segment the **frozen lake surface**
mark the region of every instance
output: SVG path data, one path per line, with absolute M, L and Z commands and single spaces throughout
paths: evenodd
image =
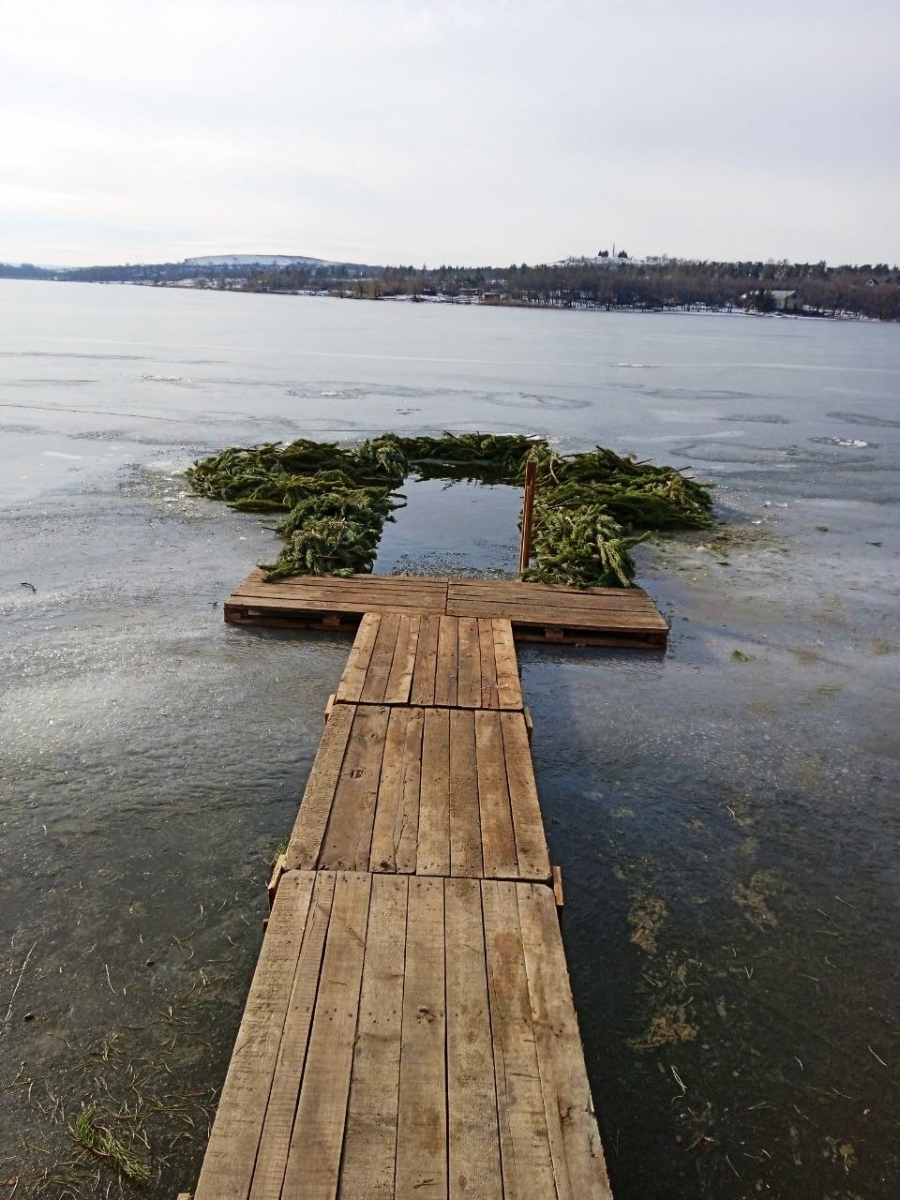
M 95 1159 L 82 1164 L 66 1131 L 85 1102 L 122 1136 L 146 1132 L 151 1180 L 136 1194 L 162 1199 L 192 1186 L 259 946 L 268 859 L 291 826 L 349 641 L 225 628 L 220 605 L 233 586 L 277 546 L 265 520 L 188 496 L 182 471 L 194 458 L 229 445 L 282 439 L 471 430 L 542 433 L 570 452 L 598 443 L 684 467 L 715 483 L 722 526 L 640 548 L 639 576 L 673 626 L 667 655 L 522 647 L 523 683 L 535 722 L 534 757 L 553 861 L 562 864 L 566 893 L 563 928 L 596 1105 L 616 1200 L 697 1197 L 888 1197 L 900 1192 L 900 1016 L 898 807 L 900 327 L 779 319 L 526 311 L 0 281 L 0 947 L 0 1181 L 20 1179 L 21 1196 L 101 1195 L 114 1176 Z M 507 489 L 417 484 L 384 539 L 378 570 L 509 570 L 516 560 L 518 498 Z

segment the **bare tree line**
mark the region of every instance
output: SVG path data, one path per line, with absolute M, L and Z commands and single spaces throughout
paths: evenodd
M 822 316 L 848 315 L 890 321 L 900 320 L 900 268 L 885 263 L 835 266 L 782 262 L 724 262 L 665 259 L 638 261 L 620 258 L 604 260 L 575 260 L 556 264 L 485 267 L 441 266 L 437 268 L 351 264 L 317 266 L 301 264 L 272 268 L 190 263 L 132 264 L 53 270 L 30 265 L 0 266 L 0 277 L 60 280 L 78 282 L 118 282 L 161 286 L 177 284 L 274 293 L 316 292 L 365 299 L 405 298 L 487 304 L 654 311 L 733 310 L 797 312 Z

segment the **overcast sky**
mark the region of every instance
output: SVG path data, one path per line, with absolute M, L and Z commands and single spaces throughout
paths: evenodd
M 900 260 L 900 1 L 891 0 L 434 0 L 0 0 L 0 261 L 72 264 L 177 260 L 196 253 L 290 253 L 367 262 L 499 264 L 548 261 L 615 245 L 635 255 L 879 262 Z

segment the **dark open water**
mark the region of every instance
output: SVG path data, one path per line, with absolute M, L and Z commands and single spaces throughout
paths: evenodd
M 192 458 L 230 444 L 294 437 L 473 429 L 543 433 L 571 451 L 599 442 L 715 478 L 725 527 L 642 549 L 640 578 L 673 623 L 668 655 L 522 648 L 524 685 L 536 726 L 533 750 L 553 858 L 564 867 L 564 934 L 592 1083 L 616 1200 L 701 1197 L 874 1198 L 900 1194 L 898 758 L 898 486 L 900 459 L 900 328 L 790 320 L 486 310 L 0 281 L 0 1195 L 104 1195 L 114 1175 L 79 1163 L 66 1129 L 89 1102 L 122 1138 L 147 1137 L 152 1180 L 138 1193 L 159 1200 L 194 1184 L 212 1099 L 221 1081 L 259 947 L 267 859 L 291 825 L 349 642 L 225 628 L 221 599 L 274 545 L 264 521 L 186 496 L 182 472 Z M 504 489 L 420 486 L 384 541 L 379 569 L 507 569 L 515 559 L 517 499 Z

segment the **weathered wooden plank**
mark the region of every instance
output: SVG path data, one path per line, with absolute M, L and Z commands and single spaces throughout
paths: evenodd
M 481 707 L 489 709 L 496 709 L 499 705 L 498 683 L 492 621 L 488 618 L 478 618 L 482 683 Z
M 488 877 L 513 878 L 519 874 L 499 713 L 485 710 L 476 710 L 475 715 L 476 755 L 484 873 Z
M 316 873 L 311 904 L 301 948 L 297 961 L 284 1028 L 254 1171 L 249 1200 L 280 1200 L 299 1094 L 302 1086 L 310 1030 L 315 1006 L 324 947 L 331 914 L 335 883 L 334 873 Z
M 277 605 L 298 603 L 319 604 L 335 606 L 350 602 L 364 605 L 362 611 L 380 611 L 388 601 L 395 607 L 404 607 L 416 602 L 431 611 L 439 612 L 443 593 L 404 588 L 366 587 L 355 586 L 352 582 L 336 579 L 327 587 L 279 587 L 275 585 L 260 584 L 238 589 L 231 596 L 236 600 Z
M 530 1200 L 534 1197 L 555 1197 L 556 1192 L 535 1043 L 515 889 L 516 884 L 486 879 L 481 883 L 484 918 L 484 925 L 504 1192 L 504 1200 Z
M 450 870 L 450 714 L 448 709 L 431 708 L 424 711 L 424 725 L 419 813 L 418 844 L 416 871 L 420 875 L 448 875 Z
M 453 617 L 441 616 L 439 622 L 438 652 L 435 683 L 434 704 L 442 706 L 455 706 L 457 702 L 458 656 L 458 622 Z
M 415 872 L 422 735 L 424 710 L 393 706 L 390 711 L 377 798 L 369 865 L 369 870 L 381 872 Z
M 561 605 L 548 606 L 522 605 L 514 609 L 501 603 L 494 606 L 488 606 L 474 600 L 454 603 L 450 607 L 452 616 L 484 616 L 485 607 L 494 609 L 488 615 L 497 619 L 509 620 L 514 628 L 520 624 L 544 625 L 591 629 L 651 630 L 668 628 L 664 620 L 649 613 L 638 612 L 608 611 L 602 608 L 596 610 L 567 609 Z
M 331 811 L 319 856 L 319 866 L 326 869 L 355 871 L 368 870 L 377 797 L 390 709 L 385 706 L 355 706 L 353 724 L 343 763 L 334 793 Z
M 590 1092 L 553 895 L 545 887 L 522 884 L 516 891 L 537 1056 L 551 1147 L 560 1200 L 612 1200 Z
M 336 783 L 346 751 L 355 712 L 353 706 L 337 705 L 325 728 L 293 830 L 286 855 L 286 869 L 314 870 L 317 865 L 333 802 Z
M 460 707 L 471 708 L 478 708 L 482 706 L 481 650 L 477 618 L 464 617 L 457 619 L 459 648 L 458 661 L 458 683 L 457 702 Z
M 407 876 L 373 876 L 361 995 L 348 1108 L 344 1151 L 338 1200 L 393 1200 L 397 1133 L 407 910 Z
M 427 706 L 434 704 L 435 686 L 435 679 L 437 664 L 439 628 L 439 618 L 431 614 L 421 617 L 415 665 L 410 695 L 410 703 Z
M 403 1200 L 447 1196 L 447 1184 L 444 917 L 443 879 L 409 878 L 409 890 L 401 1046 L 395 1195 Z
M 301 1089 L 282 1193 L 294 1200 L 321 1200 L 336 1196 L 341 1158 L 358 1015 L 372 875 L 343 873 L 338 874 L 312 1029 L 307 1054 L 305 1086 Z
M 591 589 L 580 589 L 562 585 L 516 584 L 500 580 L 453 580 L 448 585 L 448 604 L 467 603 L 477 600 L 491 605 L 498 604 L 513 608 L 521 604 L 548 607 L 556 605 L 569 609 L 656 610 L 653 600 L 645 590 L 639 588 Z
M 385 586 L 391 585 L 398 586 L 420 585 L 424 587 L 446 587 L 449 580 L 443 577 L 409 575 L 405 574 L 385 575 L 377 575 L 367 572 L 344 576 L 295 575 L 265 585 L 269 587 L 338 586 L 344 583 Z M 265 582 L 265 571 L 260 568 L 254 568 L 245 579 L 246 583 Z
M 361 702 L 382 704 L 397 645 L 397 638 L 401 617 L 399 613 L 393 612 L 382 615 L 377 637 L 371 653 L 365 680 L 360 697 Z
M 584 600 L 588 598 L 603 599 L 612 601 L 649 598 L 645 589 L 638 587 L 623 588 L 619 587 L 589 587 L 583 588 L 562 584 L 546 584 L 505 579 L 461 578 L 451 578 L 447 580 L 448 595 L 452 598 L 479 595 L 491 597 L 500 596 L 510 602 L 519 599 L 532 600 L 536 597 L 547 597 L 556 596 L 573 601 Z
M 453 615 L 456 605 L 467 606 L 478 603 L 485 609 L 485 615 L 501 619 L 508 613 L 515 613 L 524 608 L 535 608 L 543 610 L 557 609 L 562 612 L 597 612 L 654 614 L 658 611 L 649 596 L 624 589 L 613 595 L 594 595 L 588 592 L 567 595 L 564 591 L 532 591 L 526 595 L 506 596 L 500 588 L 494 589 L 456 595 L 451 592 L 448 597 L 449 615 Z
M 524 623 L 537 623 L 545 620 L 560 625 L 576 625 L 593 624 L 599 626 L 609 623 L 614 627 L 631 624 L 661 626 L 665 624 L 663 618 L 650 608 L 627 606 L 615 607 L 600 603 L 582 606 L 570 606 L 561 601 L 554 603 L 541 602 L 509 604 L 501 602 L 484 602 L 474 598 L 456 602 L 450 602 L 448 615 L 457 617 L 468 616 L 509 620 L 514 625 Z
M 268 593 L 254 594 L 243 592 L 235 593 L 229 597 L 228 603 L 245 605 L 262 609 L 293 611 L 343 612 L 361 614 L 368 611 L 379 613 L 399 611 L 403 612 L 439 615 L 443 612 L 443 601 L 424 596 L 395 594 L 369 594 L 348 590 L 317 596 L 308 596 L 286 594 L 272 595 Z
M 335 594 L 392 595 L 405 596 L 415 594 L 436 597 L 446 594 L 448 581 L 425 576 L 358 575 L 348 577 L 326 576 L 294 576 L 266 583 L 257 572 L 257 577 L 250 576 L 237 587 L 236 594 L 251 593 L 257 595 L 288 596 L 320 598 Z
M 222 1196 L 242 1200 L 248 1195 L 291 993 L 291 984 L 303 939 L 313 888 L 313 876 L 295 874 L 285 876 L 279 888 L 228 1070 L 195 1196 L 196 1200 L 221 1200 Z
M 479 877 L 483 870 L 482 847 L 475 737 L 475 712 L 458 709 L 450 712 L 449 770 L 450 774 L 449 807 L 450 875 Z
M 403 707 L 390 707 L 377 794 L 369 862 L 369 870 L 379 872 L 396 872 L 396 839 L 401 809 L 404 748 L 406 740 L 408 717 L 411 710 Z
M 493 619 L 492 625 L 498 684 L 498 697 L 499 707 L 503 709 L 522 709 L 523 703 L 517 656 L 515 652 L 512 628 L 507 620 Z
M 480 886 L 476 880 L 451 879 L 445 880 L 448 1148 L 449 1200 L 502 1200 L 503 1194 L 495 1080 L 492 1065 L 492 1048 Z
M 407 734 L 403 757 L 401 804 L 396 840 L 396 862 L 398 872 L 413 873 L 417 870 L 419 818 L 422 766 L 422 748 L 424 733 L 424 709 L 417 709 L 410 712 L 407 724 Z
M 416 657 L 420 620 L 419 616 L 408 616 L 402 615 L 397 640 L 397 646 L 391 671 L 385 690 L 384 703 L 397 704 L 404 704 L 409 702 Z
M 536 786 L 526 723 L 523 714 L 512 712 L 501 712 L 500 719 L 516 849 L 519 878 L 548 881 L 551 874 L 549 856 Z
M 370 658 L 380 629 L 382 618 L 379 614 L 367 612 L 363 616 L 340 681 L 336 695 L 341 701 L 358 702 L 365 684 Z

